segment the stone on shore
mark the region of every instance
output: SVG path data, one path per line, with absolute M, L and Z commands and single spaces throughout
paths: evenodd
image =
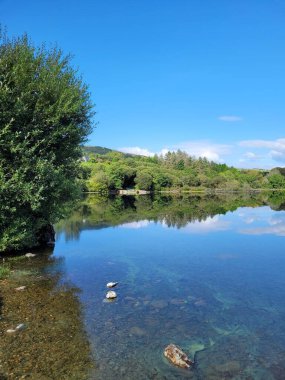
M 185 368 L 187 369 L 191 367 L 194 364 L 180 348 L 173 344 L 169 344 L 165 349 L 164 352 L 164 356 L 173 364 L 181 368 Z

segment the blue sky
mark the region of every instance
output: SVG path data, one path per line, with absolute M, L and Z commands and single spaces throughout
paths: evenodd
M 151 154 L 180 148 L 194 155 L 202 155 L 214 160 L 241 167 L 262 167 L 285 166 L 285 2 L 281 0 L 138 0 L 104 1 L 44 0 L 38 1 L 0 0 L 0 22 L 7 27 L 9 35 L 19 35 L 26 31 L 37 45 L 42 42 L 55 43 L 67 53 L 71 52 L 74 56 L 73 63 L 78 66 L 85 82 L 89 84 L 97 113 L 95 119 L 98 125 L 90 137 L 89 145 L 98 145 L 138 153 Z

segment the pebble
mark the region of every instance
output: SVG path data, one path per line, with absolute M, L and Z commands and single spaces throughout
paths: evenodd
M 21 286 L 16 288 L 15 289 L 15 290 L 20 291 L 27 289 L 26 288 L 26 286 Z
M 30 258 L 34 257 L 37 255 L 32 253 L 27 253 L 26 252 L 25 257 Z
M 21 331 L 25 329 L 26 325 L 25 327 L 25 324 L 22 323 L 18 325 L 15 330 L 17 331 Z
M 133 326 L 130 330 L 130 334 L 133 335 L 141 337 L 145 335 L 146 335 L 146 331 L 143 329 L 137 326 Z
M 115 287 L 118 283 L 119 282 L 111 282 L 107 283 L 106 287 L 107 285 L 107 288 L 111 288 Z
M 114 299 L 118 296 L 117 295 L 115 291 L 108 291 L 106 295 L 106 298 L 109 299 Z
M 14 329 L 8 329 L 6 332 L 10 334 L 10 333 L 14 333 L 17 331 Z
M 15 329 L 8 329 L 6 332 L 10 334 L 12 333 L 16 333 L 15 332 L 24 330 L 26 327 L 26 325 L 22 323 L 18 325 L 17 326 Z

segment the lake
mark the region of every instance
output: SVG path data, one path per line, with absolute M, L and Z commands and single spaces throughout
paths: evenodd
M 285 197 L 281 194 L 258 194 L 251 197 L 234 195 L 206 196 L 151 196 L 101 198 L 97 196 L 87 197 L 68 218 L 57 224 L 57 241 L 53 251 L 21 263 L 15 262 L 16 273 L 19 265 L 37 269 L 37 274 L 15 279 L 15 284 L 32 284 L 35 294 L 50 281 L 48 291 L 56 298 L 55 321 L 41 319 L 41 331 L 37 349 L 41 350 L 43 340 L 47 351 L 57 347 L 57 336 L 65 344 L 49 355 L 60 356 L 65 347 L 65 364 L 54 368 L 54 373 L 43 364 L 38 368 L 38 379 L 54 378 L 56 371 L 61 379 L 124 379 L 136 380 L 155 379 L 255 379 L 262 380 L 285 379 L 285 252 L 284 247 L 285 225 Z M 164 348 L 170 343 L 174 343 L 183 349 L 195 363 L 191 370 L 177 369 L 163 357 Z M 30 338 L 28 332 L 34 329 L 32 317 L 27 314 L 27 328 L 19 338 L 26 348 Z M 105 300 L 108 281 L 118 281 L 115 301 Z M 39 354 L 36 360 L 31 352 L 27 362 L 35 363 L 42 359 Z M 35 364 L 27 372 L 20 363 L 23 373 L 33 374 Z M 72 312 L 76 323 L 74 327 L 67 314 Z M 58 331 L 51 339 L 50 332 L 55 324 Z M 83 370 L 76 375 L 75 364 Z M 90 369 L 89 358 L 96 366 Z M 75 346 L 83 348 L 74 352 Z M 65 332 L 61 334 L 61 325 Z M 50 346 L 45 342 L 50 339 Z

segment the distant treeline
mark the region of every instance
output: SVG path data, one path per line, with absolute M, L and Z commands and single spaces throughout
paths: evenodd
M 83 173 L 82 177 L 84 191 L 90 191 L 104 193 L 111 191 L 123 189 L 136 189 L 152 191 L 175 190 L 180 190 L 184 191 L 212 189 L 236 191 L 234 190 L 242 190 L 247 191 L 259 189 L 285 189 L 285 168 L 275 168 L 269 171 L 256 169 L 239 169 L 225 165 L 227 164 L 216 163 L 205 158 L 196 158 L 182 151 L 172 152 L 159 156 L 147 157 L 143 156 L 126 154 L 105 148 L 97 147 L 86 147 L 84 150 L 84 157 L 82 165 Z

